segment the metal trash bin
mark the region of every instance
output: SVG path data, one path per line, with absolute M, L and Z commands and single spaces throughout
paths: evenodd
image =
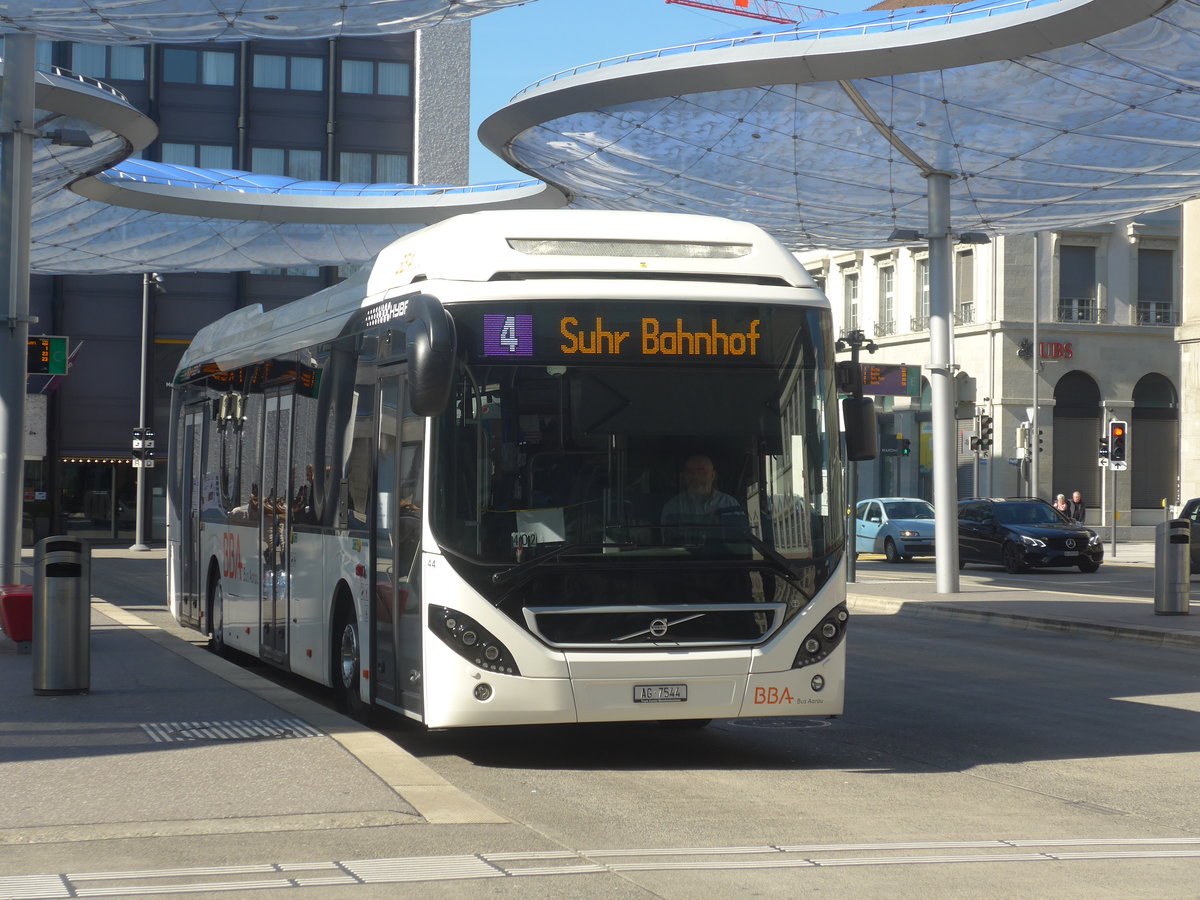
M 1154 611 L 1156 615 L 1185 615 L 1189 613 L 1190 595 L 1190 521 L 1186 519 L 1172 519 L 1156 525 L 1155 550 L 1154 598 Z
M 90 688 L 90 549 L 84 541 L 68 536 L 49 536 L 36 543 L 34 553 L 33 628 L 33 689 L 35 694 L 87 693 Z

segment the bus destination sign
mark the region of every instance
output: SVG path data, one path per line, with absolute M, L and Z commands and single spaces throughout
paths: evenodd
M 869 394 L 899 396 L 920 396 L 920 366 L 882 364 L 862 364 L 863 392 Z
M 582 362 L 591 358 L 630 360 L 652 357 L 682 357 L 699 360 L 759 360 L 763 342 L 762 319 L 750 316 L 694 315 L 644 315 L 633 317 L 598 314 L 586 315 L 554 314 L 536 322 L 532 313 L 488 313 L 483 315 L 482 357 L 551 357 Z M 541 331 L 552 324 L 553 332 Z

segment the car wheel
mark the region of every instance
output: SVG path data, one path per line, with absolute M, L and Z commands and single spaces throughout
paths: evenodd
M 1004 545 L 1003 554 L 1003 563 L 1006 570 L 1012 574 L 1018 574 L 1025 571 L 1026 567 L 1024 562 L 1022 549 L 1014 543 L 1009 542 Z
M 1081 572 L 1086 573 L 1093 573 L 1097 571 L 1101 564 L 1099 561 L 1091 560 L 1083 560 L 1077 565 Z
M 894 564 L 898 563 L 903 559 L 893 539 L 890 537 L 885 540 L 884 550 L 887 561 Z

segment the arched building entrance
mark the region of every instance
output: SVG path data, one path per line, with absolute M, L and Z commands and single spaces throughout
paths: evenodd
M 1103 426 L 1103 412 L 1099 387 L 1092 377 L 1081 371 L 1072 371 L 1064 375 L 1055 385 L 1053 481 L 1047 499 L 1060 492 L 1069 495 L 1078 489 L 1089 509 L 1098 509 L 1101 495 L 1101 470 L 1097 463 L 1099 442 Z
M 1130 414 L 1128 448 L 1128 460 L 1130 471 L 1130 509 L 1160 508 L 1165 499 L 1170 506 L 1178 502 L 1179 444 L 1179 399 L 1177 390 L 1167 377 L 1157 373 L 1149 373 L 1138 380 L 1133 392 L 1133 407 Z

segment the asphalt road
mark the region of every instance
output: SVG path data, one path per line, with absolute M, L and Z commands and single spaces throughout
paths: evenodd
M 720 722 L 694 733 L 649 726 L 495 729 L 429 735 L 400 731 L 395 738 L 448 779 L 498 811 L 573 851 L 624 851 L 636 859 L 658 848 L 692 848 L 695 867 L 626 876 L 653 896 L 774 896 L 891 897 L 1196 897 L 1200 892 L 1200 806 L 1195 795 L 1200 755 L 1200 659 L 1190 653 L 970 624 L 858 615 L 851 640 L 847 713 L 835 722 Z M 745 869 L 702 869 L 719 848 L 750 848 L 796 846 L 809 856 L 860 861 L 816 868 L 768 869 L 769 857 L 747 854 Z

